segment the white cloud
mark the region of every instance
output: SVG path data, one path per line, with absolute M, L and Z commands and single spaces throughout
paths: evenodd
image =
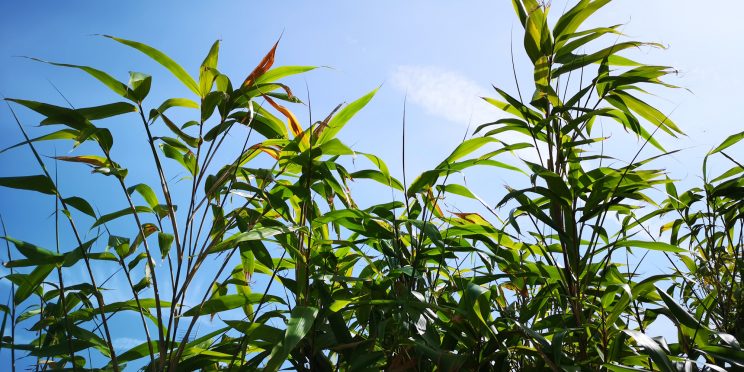
M 481 97 L 495 96 L 495 92 L 488 90 L 460 73 L 434 66 L 421 66 L 406 65 L 398 67 L 393 73 L 391 79 L 393 86 L 407 94 L 408 99 L 413 103 L 421 107 L 428 113 L 454 123 L 471 126 L 471 131 L 482 124 L 495 121 L 506 116 L 501 110 L 483 101 Z M 504 132 L 499 134 L 498 138 L 508 143 L 525 142 L 531 142 L 528 137 L 515 132 Z M 532 149 L 516 150 L 517 157 L 533 162 L 540 162 L 537 153 Z
M 476 126 L 503 117 L 498 109 L 490 107 L 480 97 L 490 95 L 489 91 L 460 73 L 433 66 L 419 66 L 405 65 L 397 68 L 393 73 L 391 79 L 394 86 L 407 94 L 408 99 L 413 103 L 421 107 L 431 114 L 455 123 L 466 125 L 470 123 Z

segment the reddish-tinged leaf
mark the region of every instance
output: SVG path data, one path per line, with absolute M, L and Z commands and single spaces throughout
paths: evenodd
M 247 87 L 253 85 L 258 78 L 269 70 L 273 64 L 275 55 L 276 49 L 279 43 L 278 39 L 272 48 L 244 81 L 241 87 Z
M 273 147 L 267 146 L 261 143 L 257 143 L 259 144 L 252 145 L 249 149 L 254 150 L 261 151 L 265 153 L 273 158 L 278 160 L 279 156 L 279 151 L 278 149 Z
M 329 122 L 333 116 L 343 105 L 343 103 L 337 106 L 318 126 L 313 133 L 313 138 L 317 139 L 327 127 Z
M 267 96 L 263 96 L 267 101 L 269 103 L 286 117 L 287 117 L 289 124 L 289 128 L 295 137 L 300 135 L 303 131 L 298 121 L 292 112 L 286 108 L 278 104 L 269 97 Z
M 57 156 L 53 158 L 64 161 L 72 162 L 76 162 L 88 164 L 97 167 L 102 167 L 107 166 L 107 161 L 104 157 L 89 155 L 85 155 L 81 156 Z

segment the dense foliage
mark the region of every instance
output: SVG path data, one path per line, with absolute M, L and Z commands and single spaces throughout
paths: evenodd
M 373 97 L 375 90 L 332 111 L 325 119 L 302 125 L 288 107 L 300 101 L 281 80 L 314 69 L 306 66 L 273 66 L 277 44 L 245 79 L 232 80 L 218 70 L 219 41 L 209 50 L 196 79 L 167 55 L 143 43 L 107 36 L 156 60 L 189 89 L 193 98 L 171 98 L 159 104 L 147 100 L 152 76 L 133 72 L 127 85 L 90 66 L 50 63 L 88 73 L 122 98 L 120 102 L 77 109 L 21 99 L 7 100 L 42 115 L 41 127 L 62 128 L 31 139 L 17 119 L 25 140 L 15 147 L 29 147 L 40 167 L 33 174 L 0 178 L 0 185 L 42 193 L 57 199 L 56 217 L 69 224 L 77 247 L 49 249 L 6 236 L 11 302 L 3 308 L 2 347 L 13 350 L 13 365 L 20 355 L 37 369 L 120 370 L 128 365 L 148 371 L 227 370 L 397 371 L 412 370 L 720 371 L 744 368 L 744 289 L 741 284 L 744 273 L 744 166 L 728 153 L 744 135 L 734 135 L 708 154 L 731 162 L 730 170 L 712 177 L 703 163 L 703 185 L 681 193 L 658 165 L 668 153 L 655 138 L 683 133 L 668 116 L 644 101 L 648 87 L 673 88 L 660 79 L 674 71 L 670 67 L 646 65 L 620 55 L 629 49 L 659 47 L 652 43 L 627 41 L 616 26 L 582 29 L 582 23 L 610 0 L 581 0 L 549 24 L 549 6 L 534 0 L 513 0 L 517 16 L 524 29 L 524 49 L 534 69 L 533 82 L 518 82 L 513 93 L 498 88 L 488 101 L 509 116 L 480 126 L 436 167 L 411 180 L 393 175 L 378 156 L 353 151 L 336 136 Z M 85 198 L 61 193 L 36 142 L 66 141 L 91 153 L 55 156 L 55 161 L 80 163 L 111 182 L 109 194 L 126 202 L 124 209 L 99 213 Z M 99 122 L 125 114 L 147 134 L 138 144 L 151 155 L 151 170 L 159 182 L 151 185 L 130 179 L 123 159 L 113 159 L 114 135 Z M 489 205 L 451 176 L 474 167 L 493 172 L 509 172 L 514 183 L 499 191 L 498 205 Z M 616 124 L 640 140 L 630 159 L 615 159 L 603 151 L 607 139 L 598 135 L 594 123 L 602 119 Z M 112 322 L 135 313 L 129 332 L 147 340 L 127 350 L 116 350 Z M 352 181 L 373 183 L 393 193 L 373 196 L 376 204 L 360 207 L 351 195 Z M 126 279 L 128 301 L 113 301 L 97 266 Z M 657 272 L 640 273 L 638 267 L 649 250 L 669 259 Z M 235 150 L 224 145 L 227 136 L 244 136 L 241 152 L 226 164 L 217 163 Z M 189 195 L 172 195 L 173 175 L 185 173 Z M 446 207 L 459 198 L 483 204 L 469 213 Z M 649 333 L 648 327 L 664 318 L 676 328 L 663 335 Z M 79 282 L 63 281 L 63 272 L 76 269 L 88 276 Z M 31 331 L 35 337 L 26 343 L 15 338 L 16 326 Z M 210 318 L 214 328 L 200 333 L 199 318 Z M 639 156 L 647 146 L 657 151 L 650 159 Z M 651 222 L 662 226 L 660 231 L 649 231 Z M 182 122 L 170 118 L 191 116 Z

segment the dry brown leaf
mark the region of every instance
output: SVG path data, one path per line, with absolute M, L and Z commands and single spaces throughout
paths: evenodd
M 274 62 L 276 49 L 278 45 L 280 40 L 277 40 L 273 47 L 264 57 L 247 78 L 243 81 L 242 87 L 247 87 L 253 85 L 258 77 L 259 77 L 268 71 L 272 66 Z

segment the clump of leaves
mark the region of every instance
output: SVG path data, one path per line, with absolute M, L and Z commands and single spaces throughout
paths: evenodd
M 319 262 L 327 263 L 329 254 L 351 267 L 359 257 L 329 250 L 327 241 L 327 227 L 312 225 L 320 208 L 315 199 L 325 201 L 332 210 L 337 199 L 343 208 L 355 206 L 345 183 L 355 175 L 335 161 L 355 153 L 334 137 L 373 96 L 374 91 L 330 114 L 326 119 L 303 129 L 293 113 L 276 101 L 300 102 L 280 79 L 314 69 L 308 66 L 273 67 L 277 44 L 238 86 L 217 69 L 220 42 L 215 42 L 200 67 L 197 80 L 167 55 L 145 44 L 110 36 L 105 36 L 148 55 L 172 73 L 196 98 L 170 98 L 148 110 L 144 109 L 153 77 L 133 72 L 127 85 L 92 67 L 55 63 L 50 64 L 82 70 L 122 97 L 124 101 L 87 108 L 68 108 L 34 101 L 7 99 L 42 115 L 41 126 L 63 126 L 60 130 L 30 139 L 18 121 L 26 141 L 15 146 L 29 145 L 43 173 L 37 175 L 0 178 L 0 185 L 53 195 L 59 202 L 58 215 L 66 216 L 79 247 L 55 252 L 7 237 L 23 258 L 8 261 L 5 266 L 18 270 L 5 278 L 14 284 L 13 309 L 37 296 L 40 301 L 12 319 L 17 323 L 30 323 L 29 328 L 38 331 L 38 338 L 27 344 L 10 343 L 7 347 L 28 351 L 40 365 L 80 368 L 103 357 L 114 371 L 137 359 L 148 358 L 147 371 L 266 364 L 266 370 L 277 369 L 297 350 L 318 316 L 317 295 L 311 291 L 311 273 L 332 273 L 330 269 L 315 270 Z M 97 154 L 58 156 L 54 160 L 85 164 L 95 173 L 110 177 L 128 207 L 100 215 L 86 198 L 62 195 L 34 144 L 49 140 L 70 140 L 75 147 L 84 142 L 94 143 Z M 99 121 L 119 115 L 134 115 L 147 134 L 141 143 L 152 153 L 152 171 L 160 181 L 157 185 L 132 182 L 123 163 L 113 160 L 114 137 Z M 128 283 L 132 300 L 110 303 L 102 292 L 103 284 L 92 268 L 107 261 L 116 263 Z M 127 311 L 140 315 L 140 333 L 147 341 L 121 353 L 113 347 L 114 335 L 109 323 Z M 214 164 L 227 136 L 242 131 L 245 138 L 240 153 L 226 165 Z M 172 166 L 180 167 L 191 186 L 188 195 L 172 195 Z M 89 277 L 82 283 L 64 283 L 60 272 L 83 262 Z M 222 327 L 201 336 L 194 333 L 198 318 L 220 316 Z M 93 240 L 83 241 L 77 211 L 96 219 L 89 227 L 101 231 Z M 378 169 L 360 171 L 380 180 L 390 178 L 383 162 L 373 155 L 366 155 Z M 295 294 L 287 301 L 268 292 L 277 280 Z M 133 238 L 117 232 L 126 217 L 136 226 Z M 261 292 L 251 291 L 254 274 L 268 278 Z M 195 118 L 178 124 L 171 114 L 176 109 Z M 194 293 L 194 282 L 208 283 L 205 293 Z M 281 257 L 272 257 L 271 246 L 282 249 Z M 48 277 L 53 272 L 59 273 L 57 283 Z M 286 322 L 280 329 L 269 324 Z M 242 309 L 242 317 L 235 314 L 234 309 Z M 94 351 L 91 361 L 84 358 Z
M 303 125 L 289 108 L 300 101 L 281 79 L 314 69 L 306 66 L 274 66 L 277 44 L 238 85 L 218 70 L 219 41 L 213 45 L 200 67 L 197 79 L 165 54 L 143 43 L 107 36 L 156 60 L 183 84 L 192 98 L 170 98 L 154 105 L 148 99 L 153 77 L 133 72 L 126 84 L 93 67 L 51 63 L 87 73 L 118 95 L 121 101 L 88 108 L 70 108 L 28 100 L 8 99 L 41 115 L 41 127 L 63 128 L 31 139 L 18 121 L 27 145 L 41 168 L 38 174 L 0 178 L 0 185 L 45 194 L 56 199 L 58 216 L 68 221 L 77 247 L 48 249 L 7 236 L 12 302 L 2 309 L 14 333 L 16 323 L 36 333 L 28 343 L 0 337 L 3 346 L 29 354 L 38 368 L 119 370 L 130 364 L 150 371 L 201 370 L 277 370 L 290 367 L 300 371 L 433 370 L 590 370 L 720 370 L 742 366 L 741 335 L 741 165 L 723 151 L 743 137 L 734 135 L 711 153 L 726 156 L 736 167 L 679 196 L 663 169 L 649 168 L 667 153 L 655 138 L 662 133 L 674 136 L 683 133 L 667 116 L 644 100 L 647 86 L 672 87 L 660 79 L 674 71 L 670 67 L 646 65 L 621 56 L 626 50 L 660 45 L 626 40 L 617 26 L 582 29 L 582 23 L 610 0 L 580 0 L 550 24 L 549 6 L 534 0 L 513 0 L 515 12 L 524 29 L 523 47 L 534 71 L 532 82 L 517 82 L 516 95 L 495 87 L 498 98 L 484 98 L 510 116 L 479 127 L 472 138 L 465 138 L 441 163 L 412 180 L 394 178 L 380 157 L 352 150 L 337 138 L 339 132 L 373 97 L 376 90 L 334 110 L 324 119 Z M 62 194 L 38 148 L 39 141 L 69 141 L 85 155 L 55 156 L 55 160 L 91 166 L 95 177 L 108 177 L 126 207 L 101 214 L 87 198 Z M 100 121 L 124 114 L 136 119 L 146 135 L 139 143 L 149 152 L 155 184 L 132 180 L 124 159 L 114 159 L 115 138 Z M 511 172 L 518 181 L 501 192 L 494 206 L 454 179 L 473 167 Z M 596 135 L 595 121 L 609 119 L 641 141 L 631 159 L 615 159 L 601 150 L 606 138 Z M 619 262 L 619 256 L 628 251 L 664 253 L 673 265 L 683 261 L 689 271 L 640 275 L 635 262 Z M 351 184 L 366 179 L 392 191 L 395 198 L 359 207 L 352 197 Z M 127 282 L 129 301 L 115 301 L 103 290 L 108 279 L 95 276 L 100 265 L 110 268 Z M 126 330 L 147 340 L 127 350 L 117 350 L 113 342 L 120 330 L 110 325 L 131 313 L 138 319 Z M 672 240 L 644 239 L 645 224 L 671 214 L 679 217 L 664 227 Z M 651 336 L 647 329 L 661 315 L 677 325 L 678 341 Z M 240 136 L 243 147 L 228 162 L 217 163 L 231 154 L 226 138 Z M 63 280 L 62 272 L 82 267 L 88 277 L 72 283 Z M 469 212 L 458 210 L 451 200 L 468 198 L 480 205 Z M 188 193 L 174 193 L 173 172 L 184 174 Z M 95 238 L 84 242 L 84 215 L 91 216 Z M 535 156 L 510 164 L 505 155 L 530 151 Z M 656 204 L 652 191 L 664 186 L 670 199 Z M 199 320 L 209 317 L 214 327 L 200 333 Z M 646 146 L 661 152 L 650 158 L 639 157 Z M 364 158 L 372 166 L 356 171 L 356 158 Z M 619 218 L 623 226 L 611 229 L 607 218 Z M 676 282 L 668 292 L 656 286 Z

